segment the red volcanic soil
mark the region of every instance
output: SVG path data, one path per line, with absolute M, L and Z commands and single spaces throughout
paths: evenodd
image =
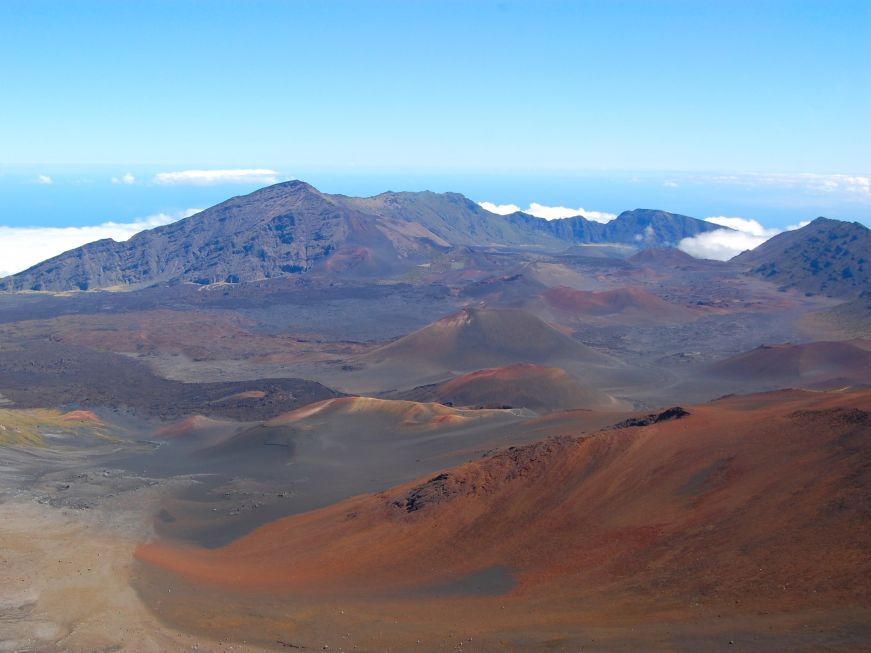
M 378 494 L 359 496 L 323 509 L 275 521 L 220 549 L 208 550 L 153 541 L 136 553 L 146 568 L 169 584 L 245 592 L 245 614 L 234 614 L 235 623 L 260 623 L 251 599 L 258 593 L 348 601 L 364 597 L 369 611 L 383 604 L 397 620 L 413 618 L 445 632 L 458 627 L 493 638 L 572 628 L 584 623 L 717 620 L 815 612 L 840 623 L 851 610 L 868 616 L 871 605 L 871 534 L 866 512 L 871 496 L 871 390 L 825 393 L 790 391 L 730 398 L 689 408 L 688 417 L 645 426 L 605 430 L 583 438 L 560 437 L 508 450 Z M 437 611 L 430 590 L 495 570 L 506 570 L 517 584 L 487 596 L 451 598 L 461 610 L 442 623 L 451 601 L 442 597 Z
M 763 345 L 743 354 L 710 365 L 706 372 L 713 378 L 744 379 L 756 386 L 767 383 L 772 386 L 829 387 L 871 383 L 871 352 L 867 348 L 867 342 L 860 341 L 846 342 L 818 342 L 798 345 L 794 344 Z
M 76 422 L 85 422 L 98 425 L 102 425 L 103 423 L 102 419 L 97 416 L 94 412 L 87 410 L 74 410 L 68 412 L 61 416 L 61 419 L 65 421 Z
M 350 419 L 350 424 L 360 430 L 368 426 L 391 427 L 401 429 L 425 429 L 447 424 L 455 424 L 495 416 L 502 416 L 502 411 L 484 411 L 462 410 L 446 406 L 439 403 L 424 403 L 400 400 L 389 400 L 366 397 L 342 397 L 313 403 L 281 415 L 264 423 L 266 427 L 295 426 L 308 429 L 315 428 L 324 428 L 345 419 Z
M 518 410 L 477 410 L 453 408 L 442 404 L 366 397 L 342 397 L 312 403 L 240 431 L 209 451 L 212 455 L 229 457 L 230 461 L 238 462 L 245 456 L 264 452 L 264 447 L 280 445 L 295 454 L 296 469 L 301 469 L 305 462 L 322 464 L 326 459 L 333 472 L 345 465 L 353 467 L 326 488 L 332 490 L 354 478 L 368 465 L 381 470 L 367 472 L 381 478 L 392 477 L 391 465 L 402 463 L 406 469 L 413 469 L 425 452 L 447 454 L 452 446 L 461 450 L 484 446 L 490 448 L 501 427 L 522 422 L 526 417 Z M 308 489 L 315 493 L 322 481 L 319 477 L 307 481 Z M 421 454 L 408 459 L 415 447 L 421 447 Z M 370 485 L 366 484 L 345 496 L 355 493 Z M 406 471 L 404 478 L 413 477 Z
M 322 266 L 324 270 L 332 272 L 345 272 L 359 268 L 373 265 L 375 259 L 371 250 L 364 247 L 345 247 L 335 251 L 334 254 L 325 261 Z
M 226 425 L 227 423 L 200 415 L 192 415 L 161 428 L 155 432 L 153 437 L 160 439 L 171 439 L 186 436 L 193 433 Z
M 231 395 L 218 401 L 222 401 L 241 400 L 252 399 L 258 399 L 266 397 L 266 392 L 259 390 L 248 390 Z
M 636 324 L 683 322 L 698 316 L 688 308 L 673 304 L 639 288 L 629 287 L 599 292 L 579 290 L 562 286 L 549 289 L 542 294 L 547 306 L 554 310 L 573 314 L 578 317 L 597 318 L 618 316 L 631 319 Z
M 627 408 L 622 402 L 592 387 L 584 387 L 560 368 L 531 364 L 516 364 L 510 366 L 480 370 L 456 377 L 441 384 L 420 387 L 403 394 L 403 398 L 419 401 L 436 401 L 452 405 L 491 408 L 511 407 L 528 409 L 538 412 L 547 412 L 577 408 L 612 410 Z

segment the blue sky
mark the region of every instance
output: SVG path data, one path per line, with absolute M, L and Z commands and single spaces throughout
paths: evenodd
M 86 225 L 201 207 L 256 187 L 270 175 L 202 184 L 155 182 L 159 173 L 188 170 L 257 169 L 274 171 L 274 178 L 298 177 L 335 192 L 373 193 L 386 189 L 458 190 L 477 200 L 524 205 L 536 202 L 612 212 L 649 205 L 698 216 L 741 215 L 778 227 L 818 215 L 871 221 L 871 2 L 668 1 L 608 2 L 371 1 L 127 2 L 2 0 L 0 16 L 0 226 Z M 110 182 L 131 172 L 133 184 Z

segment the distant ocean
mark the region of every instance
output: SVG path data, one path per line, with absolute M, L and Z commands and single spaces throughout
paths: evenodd
M 458 191 L 473 200 L 526 207 L 531 203 L 616 213 L 633 208 L 655 208 L 702 218 L 713 216 L 737 216 L 755 219 L 767 226 L 780 228 L 822 215 L 843 220 L 855 220 L 871 226 L 871 190 L 850 183 L 847 177 L 803 175 L 734 175 L 722 173 L 614 172 L 552 173 L 512 171 L 507 173 L 347 170 L 306 170 L 275 167 L 281 178 L 301 178 L 326 192 L 353 195 L 371 195 L 388 190 Z M 208 207 L 232 196 L 254 191 L 257 185 L 224 184 L 211 186 L 158 185 L 150 181 L 157 172 L 183 169 L 190 166 L 165 166 L 146 168 L 134 166 L 90 167 L 37 166 L 0 170 L 0 226 L 77 226 L 98 224 L 109 221 L 127 222 L 159 213 L 176 214 L 187 209 Z M 130 172 L 136 181 L 129 184 L 111 182 Z M 39 175 L 50 178 L 51 183 L 38 183 Z

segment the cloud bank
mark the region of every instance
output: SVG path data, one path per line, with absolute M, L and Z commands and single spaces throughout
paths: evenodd
M 76 227 L 14 227 L 0 226 L 0 277 L 22 271 L 42 261 L 85 244 L 98 240 L 108 238 L 121 242 L 144 230 L 171 223 L 199 212 L 202 209 L 189 209 L 175 214 L 160 213 L 126 223 L 108 222 L 99 225 Z
M 739 217 L 716 216 L 707 218 L 704 221 L 730 228 L 705 232 L 692 237 L 682 239 L 678 245 L 679 249 L 697 258 L 701 258 L 725 261 L 744 251 L 754 249 L 772 237 L 782 232 L 797 229 L 807 225 L 807 221 L 792 225 L 783 230 L 765 227 L 756 220 Z
M 226 184 L 273 184 L 278 182 L 278 173 L 270 169 L 224 169 L 222 170 L 188 170 L 158 173 L 152 178 L 153 183 L 161 185 L 189 185 L 204 186 Z
M 36 181 L 37 184 L 46 185 L 52 185 L 54 182 L 51 176 L 41 174 L 37 176 Z
M 871 176 L 850 174 L 794 173 L 740 173 L 736 174 L 714 176 L 712 180 L 718 183 L 752 187 L 776 186 L 780 187 L 826 193 L 844 193 L 855 198 L 866 199 L 871 199 Z
M 589 220 L 601 223 L 606 223 L 616 218 L 616 214 L 597 211 L 590 211 L 583 208 L 571 208 L 560 206 L 548 206 L 533 202 L 525 209 L 513 204 L 497 204 L 485 201 L 477 204 L 488 211 L 501 215 L 506 215 L 520 211 L 541 218 L 549 220 L 563 219 L 580 215 Z

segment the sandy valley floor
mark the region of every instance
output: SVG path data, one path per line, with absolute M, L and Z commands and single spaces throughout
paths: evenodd
M 133 561 L 132 551 L 147 530 L 143 509 L 155 499 L 160 488 L 140 488 L 115 498 L 100 510 L 79 510 L 42 505 L 29 498 L 12 499 L 0 505 L 0 651 L 25 651 L 85 653 L 116 651 L 122 652 L 207 651 L 256 651 L 261 649 L 235 642 L 217 642 L 175 631 L 160 623 L 147 609 L 129 583 Z

